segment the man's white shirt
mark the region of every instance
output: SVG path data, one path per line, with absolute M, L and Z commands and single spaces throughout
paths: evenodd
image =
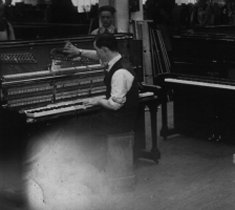
M 93 30 L 91 33 L 91 35 L 96 35 L 105 33 L 106 29 L 109 33 L 113 34 L 117 32 L 115 26 L 111 25 L 110 27 L 106 28 L 103 27 L 103 26 Z
M 124 104 L 126 101 L 126 95 L 127 93 L 130 89 L 132 85 L 134 78 L 134 77 L 127 69 L 121 68 L 122 69 L 118 69 L 113 75 L 111 79 L 111 96 L 108 100 L 108 101 L 113 108 L 113 109 L 117 110 L 121 108 Z M 116 62 L 118 62 L 122 57 L 119 53 L 118 55 L 108 62 L 108 67 L 107 71 L 109 72 L 110 70 Z

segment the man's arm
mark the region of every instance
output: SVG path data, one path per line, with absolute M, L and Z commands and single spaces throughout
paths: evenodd
M 94 60 L 98 60 L 98 58 L 97 54 L 95 50 L 86 49 L 82 49 L 77 47 L 70 42 L 67 42 L 64 47 L 63 52 L 68 54 L 71 57 L 84 57 L 89 58 Z
M 111 83 L 111 97 L 108 99 L 91 99 L 84 103 L 87 105 L 93 106 L 98 105 L 103 107 L 107 109 L 113 110 L 117 110 L 119 109 L 125 104 L 126 100 L 126 95 L 127 93 L 130 89 L 132 85 L 134 78 L 128 71 L 124 69 L 119 69 L 121 70 L 116 71 L 113 75 Z
M 91 35 L 98 35 L 98 32 L 99 28 L 95 29 L 91 32 Z
M 84 105 L 87 106 L 101 106 L 106 109 L 115 110 L 111 103 L 110 104 L 110 100 L 104 99 L 90 99 L 86 101 L 84 101 Z
M 134 78 L 134 77 L 130 72 L 125 69 L 118 69 L 113 75 L 111 81 L 111 97 L 108 99 L 109 103 L 113 110 L 117 110 L 119 109 L 125 104 L 126 100 L 126 96 L 128 92 L 131 88 Z

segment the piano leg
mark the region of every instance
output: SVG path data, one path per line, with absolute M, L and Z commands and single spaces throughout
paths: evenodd
M 150 151 L 143 150 L 142 148 L 136 148 L 141 150 L 138 153 L 138 157 L 140 158 L 152 160 L 157 163 L 160 158 L 160 152 L 158 148 L 157 139 L 157 114 L 159 102 L 159 101 L 155 99 L 153 100 L 148 101 L 141 105 L 141 109 L 145 110 L 144 109 L 146 105 L 148 107 L 150 112 L 151 126 L 151 139 L 152 147 Z M 138 135 L 139 131 L 138 129 L 137 134 Z M 141 127 L 140 129 L 142 130 Z M 139 144 L 138 141 L 137 143 Z M 144 137 L 145 139 L 145 136 Z
M 166 140 L 167 139 L 168 127 L 167 112 L 168 114 L 167 109 L 167 99 L 168 98 L 164 97 L 162 105 L 162 122 L 161 137 L 162 135 L 164 140 Z
M 148 104 L 148 106 L 150 111 L 151 121 L 151 129 L 152 145 L 151 154 L 154 161 L 157 163 L 160 158 L 160 150 L 159 152 L 158 147 L 157 142 L 158 144 L 157 137 L 157 114 L 158 108 L 157 104 L 153 103 L 152 103 Z

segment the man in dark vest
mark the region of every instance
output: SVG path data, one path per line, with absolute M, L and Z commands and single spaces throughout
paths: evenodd
M 91 99 L 86 102 L 87 105 L 97 106 L 101 106 L 103 110 L 100 116 L 96 118 L 96 130 L 106 133 L 111 133 L 124 132 L 132 130 L 133 128 L 137 113 L 138 103 L 138 88 L 134 73 L 130 63 L 122 57 L 122 55 L 118 51 L 116 38 L 111 34 L 102 34 L 95 37 L 94 43 L 94 47 L 95 51 L 91 50 L 80 49 L 69 43 L 65 46 L 64 51 L 70 54 L 74 55 L 87 57 L 95 59 L 100 59 L 102 62 L 107 64 L 107 68 L 105 74 L 104 82 L 106 86 L 106 98 L 98 100 Z

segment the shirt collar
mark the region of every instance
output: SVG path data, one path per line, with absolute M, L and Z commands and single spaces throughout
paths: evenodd
M 117 53 L 119 54 L 113 58 L 108 62 L 107 67 L 108 65 L 107 72 L 109 72 L 111 68 L 112 68 L 114 64 L 122 58 L 121 54 Z
M 104 28 L 102 25 L 100 28 L 100 32 L 103 33 L 104 33 L 106 29 L 107 29 L 109 33 L 115 33 L 115 29 L 114 25 L 110 25 L 108 28 Z

